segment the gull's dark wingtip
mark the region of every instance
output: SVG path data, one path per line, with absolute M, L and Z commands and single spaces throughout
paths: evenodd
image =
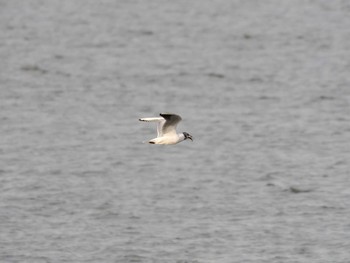
M 169 113 L 165 112 L 167 113 L 162 113 L 158 114 L 162 117 L 167 116 L 180 116 L 177 114 L 173 113 Z
M 164 118 L 165 120 L 170 121 L 176 122 L 176 123 L 182 120 L 181 116 L 177 115 L 179 114 L 169 113 L 160 113 L 160 116 Z

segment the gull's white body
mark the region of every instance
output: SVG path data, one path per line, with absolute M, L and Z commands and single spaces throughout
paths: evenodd
M 178 123 L 182 120 L 180 116 L 175 114 L 160 114 L 161 117 L 154 117 L 142 118 L 138 119 L 141 121 L 148 122 L 157 122 L 157 137 L 149 141 L 149 143 L 154 144 L 168 144 L 166 145 L 176 144 L 187 139 L 188 138 L 192 140 L 192 136 L 187 133 L 177 133 L 176 131 L 176 127 Z

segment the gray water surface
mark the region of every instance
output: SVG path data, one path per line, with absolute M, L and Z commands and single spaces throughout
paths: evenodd
M 11 0 L 0 3 L 0 262 L 63 262 L 262 263 L 322 262 L 331 263 L 350 263 L 350 163 L 350 5 L 348 1 L 334 0 L 283 1 L 271 0 L 131 1 L 69 1 Z M 155 116 L 160 112 L 175 112 L 183 117 L 178 131 L 186 131 L 194 136 L 194 142 L 186 141 L 175 146 L 160 146 L 143 143 L 156 135 L 154 124 L 137 122 L 139 117 Z

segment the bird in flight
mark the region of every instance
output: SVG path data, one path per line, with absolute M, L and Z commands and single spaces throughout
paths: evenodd
M 192 136 L 188 132 L 177 133 L 176 128 L 177 124 L 183 119 L 179 115 L 175 114 L 165 113 L 160 113 L 160 117 L 156 117 L 140 118 L 139 121 L 150 122 L 157 122 L 157 137 L 149 141 L 150 144 L 168 144 L 166 145 L 176 144 L 187 139 L 193 140 Z

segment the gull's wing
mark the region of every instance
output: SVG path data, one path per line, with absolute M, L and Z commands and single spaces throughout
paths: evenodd
M 182 119 L 179 115 L 166 113 L 162 113 L 159 115 L 165 119 L 165 121 L 161 127 L 161 134 L 163 135 L 168 134 L 168 135 L 172 134 L 176 134 L 176 127 L 177 125 Z
M 162 117 L 148 117 L 146 118 L 140 118 L 139 121 L 152 122 L 159 122 L 165 119 Z
M 161 137 L 163 135 L 162 130 L 162 128 L 165 122 L 165 119 L 162 117 L 148 117 L 146 118 L 140 118 L 139 121 L 150 122 L 155 122 L 159 123 L 157 125 L 157 137 Z

